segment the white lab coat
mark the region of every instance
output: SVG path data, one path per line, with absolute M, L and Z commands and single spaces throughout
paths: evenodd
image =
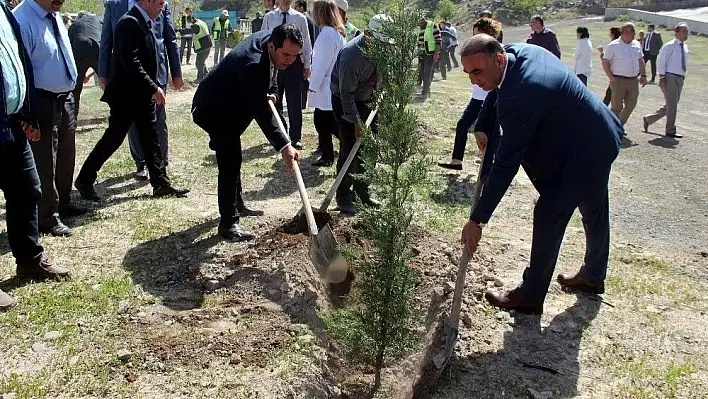
M 592 69 L 592 44 L 588 38 L 578 39 L 574 56 L 575 60 L 574 72 L 578 75 L 582 74 L 588 77 L 591 75 Z
M 308 105 L 314 108 L 327 111 L 332 111 L 330 82 L 331 80 L 331 74 L 339 52 L 343 47 L 345 43 L 344 37 L 334 28 L 329 26 L 325 26 L 321 30 L 315 42 L 313 50 L 312 69 L 310 79 Z

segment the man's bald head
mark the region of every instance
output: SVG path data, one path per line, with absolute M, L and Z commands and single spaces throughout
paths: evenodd
M 504 49 L 500 43 L 494 38 L 486 34 L 477 34 L 472 37 L 462 46 L 461 53 L 461 59 L 464 70 L 468 75 L 472 84 L 476 84 L 486 91 L 490 91 L 500 84 L 506 65 L 506 57 Z

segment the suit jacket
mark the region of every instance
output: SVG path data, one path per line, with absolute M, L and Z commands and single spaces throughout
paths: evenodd
M 171 14 L 167 3 L 165 3 L 164 9 L 152 24 L 159 55 L 159 83 L 163 88 L 167 83 L 167 69 L 169 64 L 170 73 L 173 78 L 182 76 L 177 40 Z M 114 45 L 115 29 L 118 22 L 124 14 L 128 13 L 129 0 L 108 0 L 105 6 L 99 56 L 98 76 L 108 78 L 111 67 L 111 51 Z
M 13 32 L 18 43 L 18 50 L 26 81 L 26 89 L 27 91 L 23 105 L 18 114 L 18 118 L 23 122 L 30 124 L 34 128 L 39 129 L 37 110 L 37 99 L 35 90 L 33 70 L 30 58 L 27 53 L 22 37 L 19 25 L 5 1 L 0 0 L 0 7 L 5 14 L 12 27 Z M 0 106 L 2 106 L 2 110 L 0 118 L 0 137 L 4 134 L 12 135 L 11 128 L 5 111 L 6 107 L 5 100 L 4 85 L 0 83 Z M 2 76 L 2 66 L 0 66 L 0 79 Z
M 102 21 L 98 16 L 90 15 L 84 15 L 73 23 L 68 29 L 68 33 L 74 57 L 78 64 L 80 59 L 96 59 L 101 40 L 102 25 Z
M 255 33 L 240 41 L 200 83 L 193 98 L 192 113 L 194 122 L 209 134 L 213 144 L 238 138 L 255 119 L 268 140 L 277 151 L 281 151 L 290 141 L 286 133 L 280 130 L 267 102 L 266 95 L 277 93 L 276 68 L 271 79 L 271 66 L 267 46 L 270 40 L 271 30 Z M 240 93 L 239 95 L 224 97 L 228 93 Z
M 155 39 L 143 16 L 135 6 L 120 19 L 115 28 L 116 36 L 122 39 L 115 41 L 113 46 L 111 68 L 108 85 L 101 100 L 110 104 L 119 103 L 135 103 L 142 104 L 150 102 L 153 95 L 158 90 L 157 77 L 158 63 Z
M 508 62 L 505 76 L 500 88 L 494 90 L 486 97 L 475 131 L 491 132 L 490 113 L 495 111 L 503 132 L 492 168 L 481 196 L 471 216 L 474 221 L 486 223 L 497 206 L 521 165 L 543 199 L 561 212 L 572 211 L 582 199 L 595 194 L 599 184 L 605 184 L 612 163 L 618 154 L 623 127 L 616 116 L 585 86 L 566 65 L 551 53 L 534 45 L 513 44 L 505 46 Z
M 660 50 L 663 45 L 663 41 L 660 33 L 655 30 L 651 33 L 651 37 L 649 38 L 648 33 L 645 36 L 644 43 L 642 43 L 642 49 L 644 53 L 654 56 L 659 54 Z M 645 49 L 647 38 L 650 39 L 649 42 L 650 49 L 647 52 Z

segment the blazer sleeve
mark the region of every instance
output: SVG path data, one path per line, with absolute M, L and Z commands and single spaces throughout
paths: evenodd
M 110 71 L 110 62 L 113 43 L 114 25 L 112 15 L 112 3 L 106 3 L 104 12 L 102 33 L 101 36 L 99 51 L 99 64 L 97 73 L 100 78 L 107 78 Z
M 128 79 L 137 83 L 138 92 L 141 92 L 153 94 L 158 91 L 159 86 L 153 81 L 145 70 L 139 58 L 139 47 L 142 45 L 147 45 L 144 32 L 135 18 L 131 18 L 118 25 L 115 34 L 122 39 L 117 42 L 118 61 L 122 64 Z
M 317 55 L 317 58 L 313 57 L 313 62 L 309 88 L 311 90 L 316 92 L 322 85 L 328 72 L 331 72 L 333 66 L 337 56 L 337 43 L 333 40 L 338 39 L 328 33 L 327 34 L 318 36 L 318 38 L 315 42 L 313 53 Z
M 182 73 L 176 34 L 173 25 L 173 19 L 166 2 L 163 11 L 164 20 L 163 27 L 163 34 L 164 44 L 166 49 L 169 67 L 170 69 L 170 74 L 173 79 L 182 77 Z

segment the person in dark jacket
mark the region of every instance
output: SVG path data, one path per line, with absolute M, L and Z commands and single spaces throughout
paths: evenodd
M 29 141 L 38 141 L 40 137 L 33 71 L 30 59 L 26 51 L 17 21 L 3 0 L 0 0 L 0 39 L 3 45 L 0 54 L 3 61 L 0 67 L 0 76 L 3 82 L 0 86 L 0 105 L 3 111 L 0 116 L 0 185 L 5 197 L 7 236 L 10 248 L 16 262 L 16 272 L 19 277 L 39 280 L 68 277 L 69 270 L 53 265 L 45 259 L 43 247 L 39 244 L 38 219 L 38 203 L 42 194 L 40 182 Z M 0 289 L 0 312 L 8 310 L 18 302 L 14 298 Z M 2 68 L 6 65 L 11 67 L 7 69 Z
M 239 241 L 252 239 L 255 235 L 240 226 L 240 216 L 260 216 L 264 212 L 248 209 L 245 205 L 242 197 L 241 168 L 242 161 L 241 136 L 254 119 L 276 151 L 280 152 L 287 168 L 292 171 L 294 162 L 299 161 L 299 153 L 293 148 L 287 133 L 279 128 L 268 102 L 277 103 L 277 75 L 294 62 L 300 51 L 303 41 L 302 35 L 294 25 L 282 24 L 271 30 L 258 32 L 239 42 L 201 82 L 194 96 L 192 107 L 193 121 L 208 133 L 210 140 L 209 147 L 215 151 L 218 170 L 218 200 L 221 219 L 218 232 L 222 238 Z M 245 94 L 226 101 L 222 98 L 224 92 Z
M 611 166 L 619 153 L 622 126 L 619 120 L 574 74 L 565 64 L 552 54 L 533 45 L 515 44 L 503 46 L 489 35 L 475 35 L 461 49 L 462 64 L 472 83 L 491 91 L 486 99 L 475 128 L 477 132 L 488 133 L 492 130 L 490 113 L 495 113 L 503 132 L 489 176 L 462 232 L 462 241 L 471 257 L 476 250 L 484 229 L 521 165 L 540 195 L 534 208 L 532 245 L 529 265 L 523 275 L 523 281 L 518 287 L 506 292 L 487 292 L 486 299 L 493 305 L 503 309 L 540 314 L 553 274 L 565 229 L 577 207 L 582 215 L 587 241 L 584 263 L 576 275 L 560 274 L 557 279 L 561 286 L 597 294 L 603 294 L 608 262 L 610 239 L 608 185 Z M 486 148 L 484 135 L 474 135 L 480 147 Z
M 556 36 L 554 32 L 545 27 L 542 16 L 536 15 L 531 18 L 530 25 L 532 31 L 527 40 L 526 43 L 536 45 L 546 49 L 560 59 L 561 57 L 561 50 Z
M 68 29 L 68 33 L 78 73 L 78 77 L 74 91 L 75 103 L 75 112 L 77 119 L 78 117 L 80 102 L 80 98 L 83 86 L 89 77 L 85 77 L 90 67 L 94 72 L 98 71 L 99 55 L 100 44 L 103 21 L 97 16 L 89 14 L 79 13 L 76 20 Z

